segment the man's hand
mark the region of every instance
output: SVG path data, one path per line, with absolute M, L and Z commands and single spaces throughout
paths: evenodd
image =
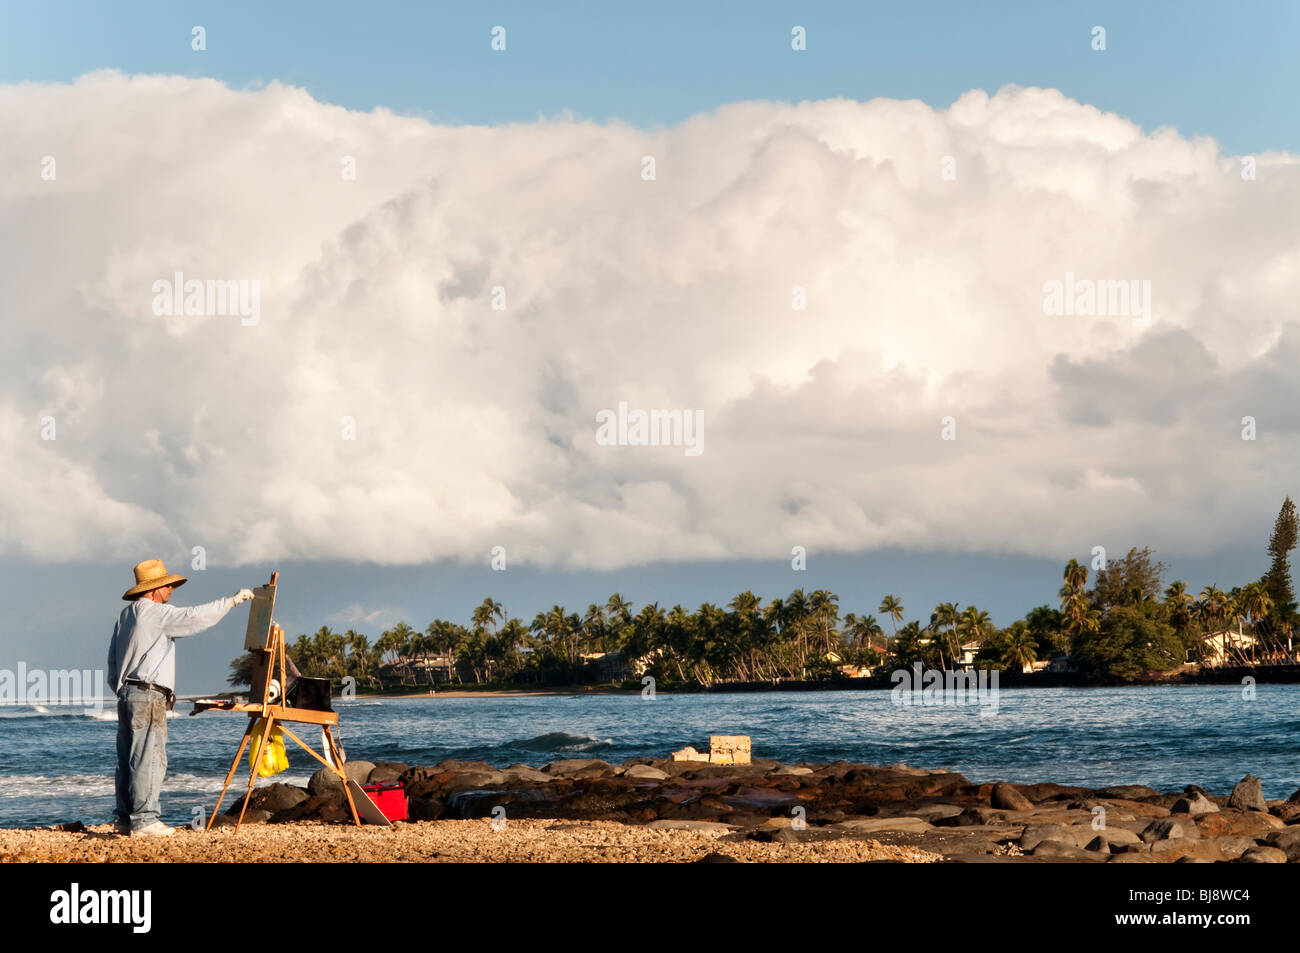
M 234 605 L 253 599 L 254 595 L 250 589 L 245 588 L 238 591 L 233 597 Z

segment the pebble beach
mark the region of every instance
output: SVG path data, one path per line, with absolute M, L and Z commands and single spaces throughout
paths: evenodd
M 839 840 L 825 843 L 792 843 L 722 842 L 729 829 L 657 829 L 606 821 L 562 822 L 539 820 L 508 821 L 501 830 L 482 819 L 400 823 L 388 828 L 308 823 L 217 828 L 207 833 L 180 827 L 170 838 L 133 838 L 116 834 L 108 824 L 74 832 L 43 830 L 0 830 L 0 862 L 145 862 L 278 863 L 287 861 L 338 863 L 364 862 L 475 863 L 516 862 L 586 862 L 681 863 L 730 860 L 749 863 L 794 862 L 829 863 L 879 861 L 922 863 L 940 860 L 939 855 L 910 847 L 885 845 L 870 839 Z

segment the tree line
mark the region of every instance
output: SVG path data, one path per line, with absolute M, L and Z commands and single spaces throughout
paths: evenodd
M 929 667 L 951 668 L 970 656 L 975 667 L 1019 670 L 1053 657 L 1090 676 L 1121 679 L 1209 660 L 1246 664 L 1293 661 L 1292 637 L 1299 618 L 1288 559 L 1297 542 L 1297 511 L 1287 496 L 1269 541 L 1270 568 L 1261 578 L 1227 590 L 1209 583 L 1196 595 L 1184 580 L 1164 584 L 1165 568 L 1147 547 L 1131 549 L 1123 558 L 1089 567 L 1072 558 L 1066 565 L 1056 605 L 1040 605 L 1006 627 L 998 628 L 984 609 L 945 602 L 934 607 L 925 619 L 910 619 L 899 597 L 885 595 L 875 613 L 841 613 L 841 598 L 830 590 L 795 591 L 766 602 L 747 589 L 722 606 L 706 602 L 694 610 L 650 604 L 637 608 L 617 593 L 579 613 L 556 605 L 527 621 L 509 616 L 500 602 L 486 597 L 465 623 L 436 619 L 420 632 L 402 621 L 371 640 L 352 629 L 339 633 L 324 625 L 312 635 L 301 634 L 287 652 L 304 675 L 336 679 L 352 676 L 360 687 L 434 685 L 433 661 L 442 660 L 455 683 L 557 685 L 591 683 L 601 679 L 600 655 L 618 653 L 634 676 L 652 675 L 659 684 L 757 682 L 835 678 L 850 668 L 887 671 L 919 662 Z M 252 655 L 232 661 L 231 685 L 249 684 Z

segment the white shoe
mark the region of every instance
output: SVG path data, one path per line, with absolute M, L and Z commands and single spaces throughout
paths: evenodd
M 175 833 L 174 828 L 164 824 L 160 821 L 156 821 L 146 826 L 132 831 L 130 836 L 169 836 Z

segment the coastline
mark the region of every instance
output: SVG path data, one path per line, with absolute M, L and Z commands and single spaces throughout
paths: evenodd
M 1299 666 L 1229 667 L 1171 674 L 1157 673 L 1129 679 L 1089 679 L 1078 673 L 999 673 L 999 688 L 1011 689 L 1034 688 L 1136 688 L 1160 686 L 1185 687 L 1207 685 L 1241 685 L 1246 677 L 1260 684 L 1300 684 Z M 870 678 L 819 680 L 788 680 L 775 684 L 768 682 L 731 682 L 706 686 L 694 684 L 678 684 L 656 689 L 656 693 L 716 694 L 774 692 L 863 691 L 893 691 L 895 684 L 888 675 Z M 560 686 L 544 688 L 510 688 L 476 689 L 463 687 L 395 693 L 357 691 L 354 697 L 370 699 L 458 698 L 485 697 L 494 698 L 587 695 L 640 695 L 641 688 L 604 685 L 600 686 Z
M 1161 792 L 1142 785 L 1114 785 L 1099 789 L 1045 782 L 1025 784 L 969 780 L 958 772 L 844 762 L 787 764 L 761 759 L 739 765 L 640 757 L 616 765 L 588 757 L 498 769 L 484 762 L 445 761 L 429 766 L 351 760 L 347 774 L 361 784 L 401 782 L 408 799 L 409 818 L 390 827 L 354 827 L 337 777 L 322 768 L 304 788 L 276 782 L 255 789 L 240 830 L 233 829 L 242 803 L 231 804 L 208 831 L 183 829 L 163 840 L 115 835 L 107 825 L 0 830 L 0 861 L 247 862 L 397 860 L 458 862 L 611 861 L 615 862 L 766 861 L 1028 863 L 1300 862 L 1300 790 L 1286 800 L 1264 800 L 1258 778 L 1248 775 L 1224 795 L 1188 783 L 1182 790 Z

